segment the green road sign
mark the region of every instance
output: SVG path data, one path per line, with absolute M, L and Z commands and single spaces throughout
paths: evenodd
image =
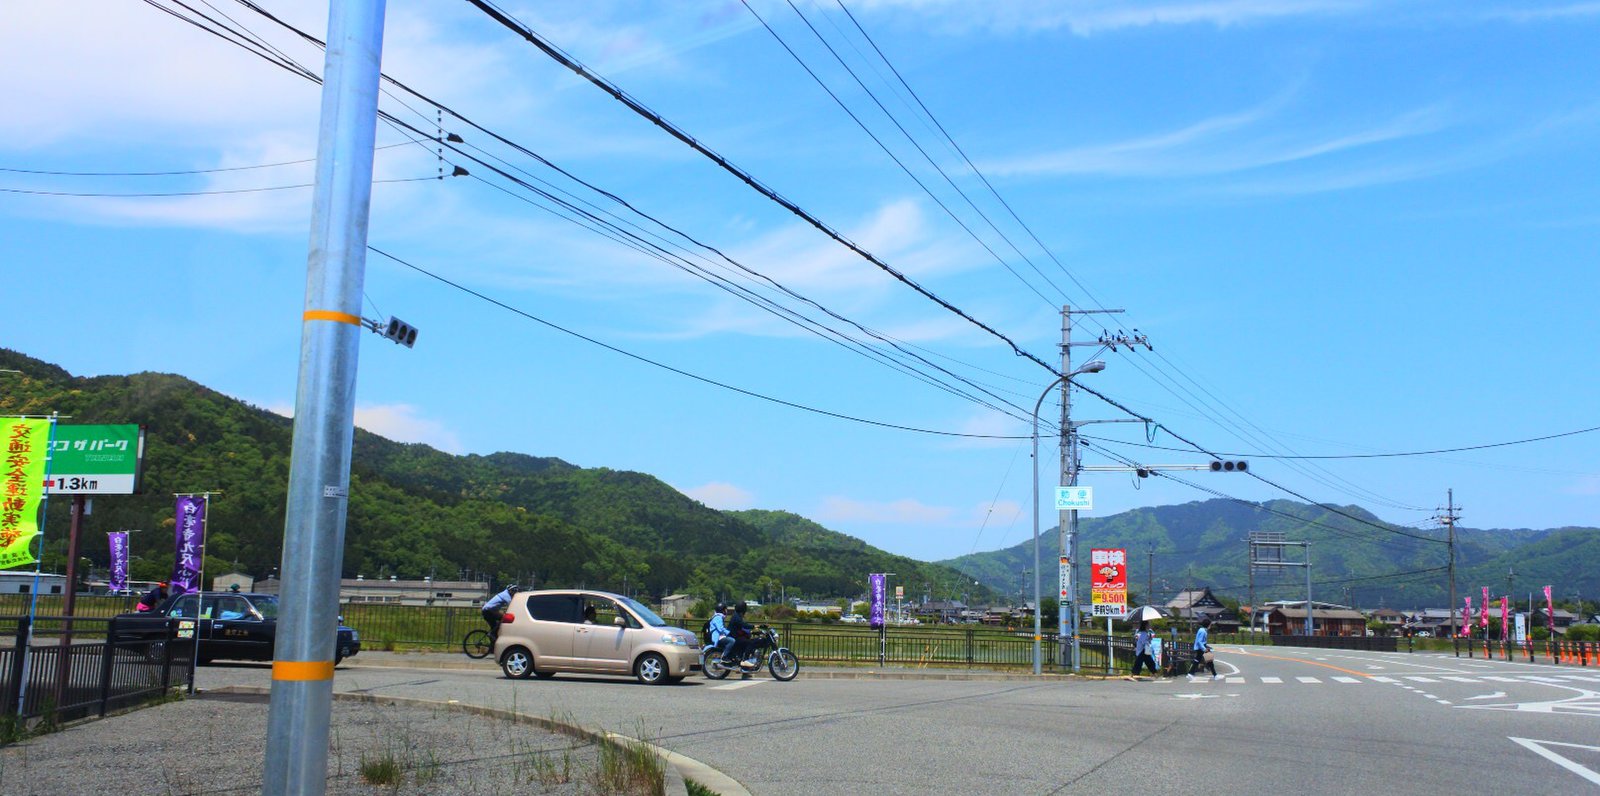
M 144 433 L 138 425 L 73 425 L 57 424 L 51 449 L 50 478 L 45 487 L 48 494 L 133 494 L 139 488 L 144 444 Z

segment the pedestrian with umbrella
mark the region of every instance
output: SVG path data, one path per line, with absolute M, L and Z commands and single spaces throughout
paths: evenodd
M 1160 612 L 1156 609 L 1147 605 L 1134 610 L 1125 617 L 1125 621 L 1139 621 L 1139 626 L 1135 636 L 1135 657 L 1132 673 L 1133 677 L 1139 677 L 1143 668 L 1148 667 L 1152 674 L 1159 675 L 1160 671 L 1152 654 L 1152 646 L 1160 643 L 1150 628 L 1150 620 L 1162 618 Z

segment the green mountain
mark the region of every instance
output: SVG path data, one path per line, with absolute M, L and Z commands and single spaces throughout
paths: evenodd
M 1140 601 L 1164 601 L 1182 589 L 1206 587 L 1242 601 L 1250 598 L 1247 536 L 1254 532 L 1282 532 L 1289 541 L 1310 540 L 1314 599 L 1373 607 L 1382 604 L 1397 608 L 1443 607 L 1448 597 L 1447 550 L 1442 529 L 1421 530 L 1388 524 L 1357 506 L 1328 507 L 1289 501 L 1271 501 L 1257 505 L 1222 498 L 1179 505 L 1137 509 L 1106 517 L 1083 517 L 1079 523 L 1079 559 L 1096 547 L 1126 548 L 1129 556 L 1129 585 Z M 1600 573 L 1592 566 L 1600 557 L 1600 528 L 1479 530 L 1457 527 L 1457 595 L 1476 595 L 1486 585 L 1495 596 L 1508 591 L 1507 572 L 1514 566 L 1517 580 L 1509 586 L 1525 600 L 1527 592 L 1553 583 L 1558 601 L 1577 594 L 1600 596 Z M 1013 547 L 940 561 L 1003 593 L 1032 595 L 1033 544 L 1031 540 Z M 1304 598 L 1304 569 L 1258 571 L 1254 582 L 1256 600 Z M 1041 535 L 1039 558 L 1043 562 L 1045 593 L 1050 594 L 1058 564 L 1059 533 L 1053 528 Z M 1299 549 L 1289 549 L 1286 560 L 1302 561 Z
M 868 571 L 894 571 L 932 584 L 965 580 L 953 570 L 892 555 L 784 512 L 723 512 L 706 507 L 648 474 L 578 467 L 558 459 L 507 453 L 455 456 L 424 445 L 398 443 L 358 429 L 354 438 L 344 564 L 345 577 L 485 576 L 500 582 L 590 586 L 658 595 L 681 591 L 709 597 L 797 596 L 819 598 L 862 594 Z M 24 372 L 0 385 L 0 414 L 61 414 L 71 424 L 134 423 L 145 426 L 147 437 L 142 495 L 96 497 L 85 523 L 79 554 L 88 566 L 105 567 L 108 559 L 105 531 L 138 529 L 131 542 L 134 578 L 153 579 L 167 575 L 172 563 L 173 492 L 220 491 L 211 506 L 205 565 L 208 575 L 234 569 L 264 577 L 280 563 L 292 421 L 218 393 L 180 376 L 156 373 L 84 378 L 18 353 L 0 348 L 0 367 Z M 57 498 L 48 507 L 44 564 L 50 571 L 64 571 L 70 501 Z

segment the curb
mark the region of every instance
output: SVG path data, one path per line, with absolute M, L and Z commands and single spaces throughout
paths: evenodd
M 647 742 L 617 733 L 520 713 L 510 710 L 466 704 L 454 700 L 444 701 L 400 697 L 334 692 L 331 697 L 335 700 L 374 703 L 387 702 L 447 709 L 518 723 L 531 724 L 550 731 L 600 743 L 634 743 L 648 748 L 669 765 L 664 766 L 665 792 L 671 796 L 689 796 L 685 778 L 691 778 L 721 796 L 752 796 L 746 788 L 731 777 L 700 761 Z M 255 686 L 225 686 L 205 691 L 209 694 L 240 694 L 270 696 L 271 688 Z

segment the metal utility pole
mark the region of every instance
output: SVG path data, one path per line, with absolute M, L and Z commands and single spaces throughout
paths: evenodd
M 1455 525 L 1459 518 L 1459 509 L 1453 505 L 1453 488 L 1447 490 L 1447 505 L 1444 509 L 1444 515 L 1434 518 L 1447 526 L 1448 532 L 1447 538 L 1448 556 L 1448 587 L 1449 591 L 1448 616 L 1451 638 L 1455 637 L 1458 631 L 1455 619 L 1457 593 L 1455 573 L 1456 558 L 1455 543 L 1456 545 Z
M 325 792 L 338 602 L 347 504 L 359 338 L 364 328 L 360 317 L 370 205 L 385 0 L 343 0 L 330 5 L 299 374 L 288 487 L 280 601 L 262 791 L 267 796 L 319 796 Z

